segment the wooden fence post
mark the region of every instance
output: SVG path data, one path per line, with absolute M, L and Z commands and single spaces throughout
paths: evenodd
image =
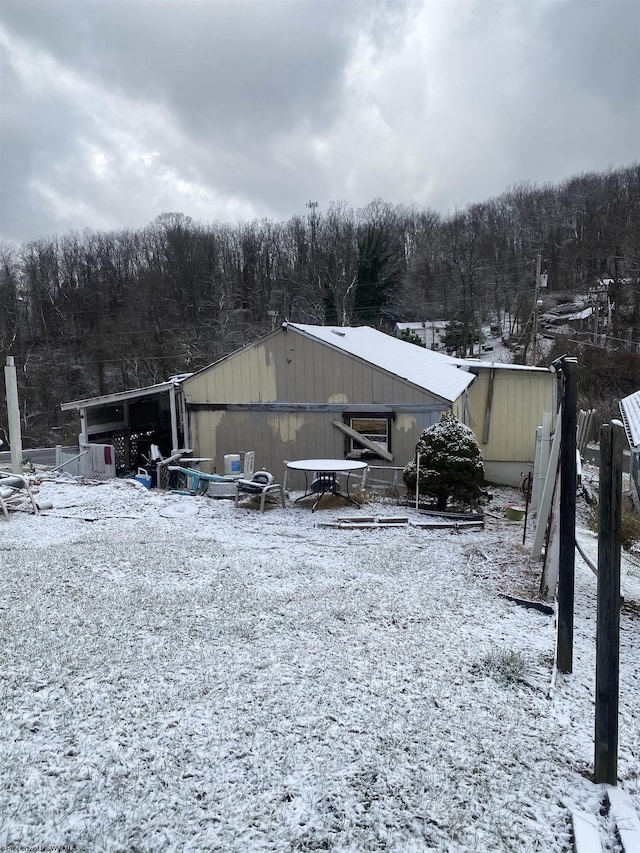
M 577 469 L 577 449 L 576 445 L 577 423 L 577 358 L 564 357 L 562 365 L 563 386 L 562 419 L 561 423 L 560 498 L 559 560 L 558 593 L 557 665 L 560 672 L 572 673 L 573 655 L 573 632 L 575 569 L 575 532 Z
M 619 637 L 622 491 L 623 448 L 624 429 L 620 420 L 601 427 L 600 436 L 598 563 L 597 598 L 595 730 L 595 783 L 617 784 L 619 675 Z

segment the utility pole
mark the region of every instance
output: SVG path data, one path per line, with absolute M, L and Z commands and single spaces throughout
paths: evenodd
M 536 267 L 535 284 L 534 307 L 533 324 L 532 347 L 532 365 L 536 367 L 537 357 L 537 331 L 538 325 L 539 293 L 541 273 L 541 253 L 539 250 L 536 255 Z
M 317 209 L 320 204 L 316 201 L 309 201 L 306 205 L 311 211 L 309 216 L 309 220 L 311 225 L 312 243 L 312 248 L 315 252 L 316 234 L 316 228 L 317 222 L 316 218 L 317 214 Z

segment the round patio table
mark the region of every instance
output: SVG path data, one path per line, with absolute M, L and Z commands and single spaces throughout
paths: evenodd
M 361 471 L 368 467 L 366 462 L 344 459 L 328 459 L 307 459 L 287 462 L 286 467 L 291 470 L 298 470 L 305 473 L 305 493 L 296 499 L 295 503 L 314 494 L 318 496 L 312 508 L 312 513 L 316 509 L 323 495 L 328 493 L 333 494 L 360 508 L 360 504 L 349 495 L 349 480 L 350 474 L 356 471 Z M 347 474 L 346 485 L 346 495 L 340 491 L 337 474 L 342 473 Z M 314 475 L 310 489 L 308 479 L 309 473 Z

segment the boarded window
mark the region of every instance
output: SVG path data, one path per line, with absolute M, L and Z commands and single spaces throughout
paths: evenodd
M 388 417 L 349 417 L 349 426 L 365 438 L 378 444 L 386 451 L 390 451 L 390 422 Z M 350 444 L 349 450 L 352 452 L 364 449 L 363 445 L 351 436 L 349 440 Z

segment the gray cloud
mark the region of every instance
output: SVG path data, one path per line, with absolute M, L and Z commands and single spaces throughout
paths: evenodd
M 28 240 L 75 228 L 112 229 L 143 226 L 164 210 L 180 210 L 198 220 L 290 217 L 313 198 L 325 209 L 333 199 L 361 207 L 376 198 L 446 210 L 495 195 L 517 181 L 557 182 L 578 172 L 621 166 L 638 159 L 640 96 L 637 74 L 640 5 L 632 0 L 465 0 L 398 2 L 371 0 L 162 0 L 5 0 L 0 8 L 0 37 L 2 46 L 0 179 L 1 183 L 0 231 L 3 239 Z

